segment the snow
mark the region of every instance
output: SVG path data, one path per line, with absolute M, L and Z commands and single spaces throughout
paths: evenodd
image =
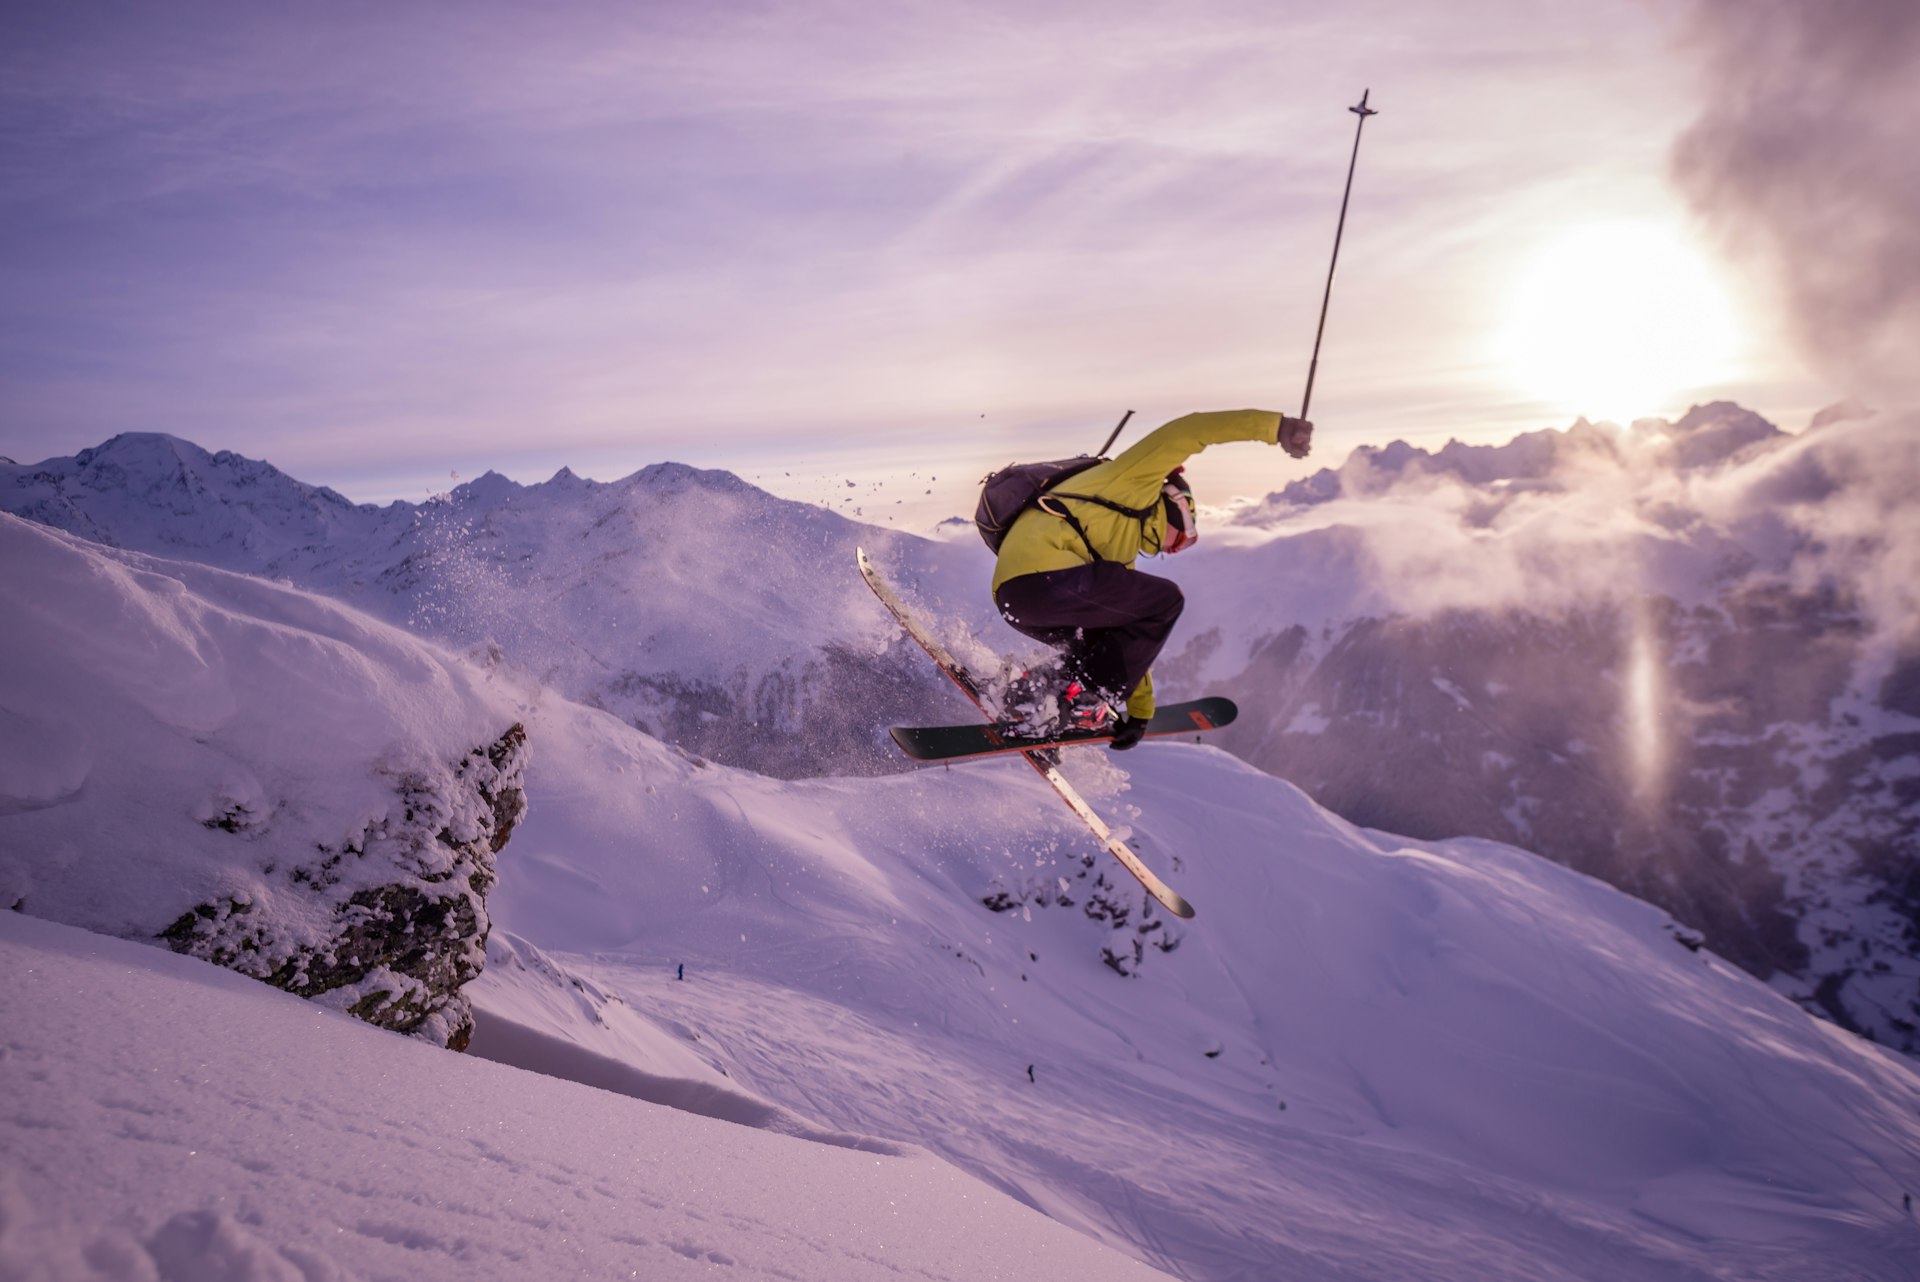
M 0 516 L 1 906 L 0 997 L 0 1277 L 187 1278 L 485 1277 L 1084 1278 L 1624 1280 L 1906 1278 L 1920 1235 L 1901 1199 L 1920 1186 L 1920 1078 L 1912 1064 L 1814 1018 L 1709 952 L 1685 948 L 1661 911 L 1522 851 L 1486 841 L 1417 842 L 1344 824 L 1294 788 L 1211 748 L 1178 743 L 1066 753 L 1062 769 L 1200 911 L 1190 924 L 1158 916 L 1025 765 L 1001 760 L 873 778 L 776 779 L 700 759 L 558 690 L 540 667 L 455 655 L 305 590 L 85 541 Z M 394 1036 L 141 940 L 207 886 L 254 879 L 268 842 L 338 841 L 378 798 L 377 764 L 466 751 L 513 720 L 527 726 L 529 811 L 500 857 L 471 1056 Z M 719 552 L 663 567 L 651 628 L 698 632 L 675 608 Z M 725 483 L 669 467 L 633 483 L 726 505 Z M 980 645 L 932 572 L 916 596 L 958 646 Z M 741 607 L 731 627 L 773 628 L 799 578 Z M 550 582 L 511 578 L 499 610 L 544 609 Z M 604 488 L 557 476 L 540 503 L 591 502 Z M 1100 959 L 1128 940 L 1143 945 L 1130 979 Z M 483 477 L 509 507 L 519 487 Z
M 1291 789 L 1206 748 L 1145 746 L 1129 789 L 1144 846 L 1202 912 L 1172 953 L 1150 953 L 1136 980 L 1119 981 L 1092 955 L 1105 935 L 1072 907 L 982 917 L 973 901 L 983 887 L 1081 872 L 1071 821 L 1017 765 L 866 781 L 768 785 L 709 767 L 694 786 L 725 793 L 739 832 L 708 831 L 699 845 L 700 882 L 563 953 L 579 919 L 553 883 L 533 905 L 504 883 L 497 910 L 590 989 L 676 1029 L 732 1082 L 844 1130 L 910 1138 L 1064 1220 L 1187 1278 L 1272 1277 L 1291 1263 L 1315 1277 L 1373 1276 L 1423 1259 L 1473 1277 L 1801 1277 L 1815 1246 L 1873 1277 L 1899 1252 L 1899 1192 L 1920 1178 L 1920 1083 L 1905 1063 L 1809 1017 L 1734 967 L 1676 944 L 1666 915 L 1580 876 L 1491 842 L 1412 843 L 1343 826 Z M 625 853 L 598 866 L 581 860 L 567 883 L 582 905 L 622 895 Z M 1013 792 L 1032 835 L 983 848 L 968 819 L 998 811 Z M 547 1029 L 613 1060 L 619 1038 L 584 1013 Z M 484 1056 L 488 1015 L 527 996 L 496 968 L 476 984 Z M 538 809 L 519 840 L 537 854 L 549 842 Z M 670 867 L 684 857 L 662 847 L 645 863 Z
M 1326 730 L 1332 722 L 1321 713 L 1318 703 L 1308 703 L 1301 707 L 1282 732 L 1288 734 L 1317 734 Z
M 112 545 L 295 583 L 459 650 L 492 645 L 561 694 L 610 709 L 665 736 L 685 738 L 691 721 L 722 731 L 745 722 L 781 732 L 755 736 L 761 752 L 782 754 L 781 771 L 798 774 L 821 755 L 805 742 L 827 699 L 810 697 L 842 667 L 877 661 L 898 632 L 867 608 L 865 585 L 822 569 L 847 563 L 862 537 L 885 563 L 910 542 L 918 565 L 931 553 L 942 582 L 965 585 L 978 622 L 998 621 L 977 587 L 984 546 L 942 545 L 860 525 L 817 507 L 775 499 L 726 472 L 660 463 L 608 484 L 564 474 L 528 487 L 492 472 L 425 503 L 358 507 L 260 463 L 163 435 L 129 433 L 75 456 L 26 467 L 0 465 L 0 508 Z M 931 688 L 936 680 L 923 663 L 902 670 Z
M 908 1145 L 814 1143 L 434 1049 L 359 1023 L 204 963 L 16 914 L 0 913 L 0 1153 L 0 1278 L 54 1282 L 319 1282 L 332 1279 L 727 1278 L 830 1282 L 864 1279 L 1146 1279 L 1163 1275 L 1105 1249 Z
M 0 905 L 27 900 L 35 913 L 112 934 L 149 934 L 218 893 L 269 898 L 261 867 L 291 852 L 366 844 L 368 829 L 386 814 L 398 776 L 439 777 L 447 763 L 496 738 L 516 719 L 483 672 L 323 597 L 210 568 L 109 549 L 0 513 L 0 608 L 9 622 L 0 632 L 0 721 L 9 731 L 0 742 Z M 375 860 L 354 860 L 338 869 L 344 888 L 381 870 Z

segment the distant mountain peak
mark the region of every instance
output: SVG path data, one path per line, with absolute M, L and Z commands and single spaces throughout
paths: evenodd
M 292 498 L 345 508 L 354 506 L 352 502 L 328 487 L 308 484 L 286 474 L 273 465 L 229 450 L 210 452 L 191 441 L 162 432 L 126 432 L 115 435 L 98 446 L 83 449 L 69 459 L 51 459 L 40 465 L 40 470 L 97 488 L 99 481 L 130 484 L 135 480 L 183 483 L 188 489 L 238 487 L 279 489 Z
M 732 472 L 716 469 L 701 469 L 679 462 L 663 462 L 650 465 L 618 482 L 621 486 L 667 491 L 689 488 L 701 488 L 723 492 L 742 492 L 756 489 Z
M 1579 418 L 1566 428 L 1522 432 L 1500 444 L 1471 444 L 1452 438 L 1437 453 L 1398 439 L 1383 446 L 1360 445 L 1340 467 L 1325 469 L 1291 485 L 1235 518 L 1255 524 L 1278 511 L 1387 490 L 1406 478 L 1445 475 L 1467 485 L 1486 486 L 1522 481 L 1548 483 L 1565 461 L 1620 459 L 1623 442 L 1634 438 L 1660 446 L 1676 469 L 1693 469 L 1721 464 L 1762 443 L 1784 438 L 1788 435 L 1757 413 L 1725 400 L 1694 406 L 1676 422 L 1655 418 L 1637 420 L 1627 432 Z
M 74 457 L 74 461 L 81 469 L 108 461 L 125 466 L 128 462 L 145 461 L 182 465 L 189 461 L 211 461 L 213 456 L 196 444 L 169 434 L 157 432 L 124 432 L 111 437 L 101 445 L 81 450 Z
M 457 499 L 490 502 L 521 493 L 526 487 L 498 472 L 490 469 L 480 476 L 455 487 L 453 494 Z

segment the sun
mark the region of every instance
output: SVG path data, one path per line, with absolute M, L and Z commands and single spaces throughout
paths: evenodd
M 1522 392 L 1567 412 L 1619 423 L 1681 408 L 1673 403 L 1687 391 L 1725 380 L 1740 337 L 1734 310 L 1706 257 L 1676 230 L 1655 223 L 1619 222 L 1583 226 L 1549 242 L 1524 262 L 1502 340 L 1504 361 Z

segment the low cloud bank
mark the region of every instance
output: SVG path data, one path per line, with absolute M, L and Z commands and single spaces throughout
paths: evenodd
M 1333 526 L 1357 531 L 1366 543 L 1376 598 L 1399 612 L 1423 616 L 1444 610 L 1563 609 L 1663 595 L 1687 603 L 1706 602 L 1735 580 L 1773 583 L 1858 608 L 1889 656 L 1920 649 L 1920 509 L 1909 500 L 1920 482 L 1920 412 L 1882 413 L 1829 419 L 1792 435 L 1733 405 L 1703 406 L 1676 423 L 1648 419 L 1625 430 L 1579 423 L 1567 430 L 1532 433 L 1501 447 L 1450 446 L 1432 453 L 1403 444 L 1357 453 L 1338 470 L 1327 470 L 1237 515 L 1236 523 L 1290 535 Z

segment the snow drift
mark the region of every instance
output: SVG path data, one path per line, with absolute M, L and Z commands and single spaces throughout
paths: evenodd
M 721 1277 L 789 1282 L 890 1282 L 905 1274 L 938 1282 L 1037 1276 L 1069 1282 L 1145 1282 L 1162 1276 L 1015 1203 L 922 1152 L 888 1145 L 861 1149 L 804 1142 L 454 1055 L 387 1035 L 192 961 L 15 914 L 0 912 L 0 1153 L 0 1278 L 50 1282 L 321 1282 L 402 1277 L 423 1282 L 489 1282 L 634 1276 L 664 1282 Z
M 106 549 L 0 514 L 1 610 L 0 653 L 0 905 L 120 937 L 159 941 L 389 1027 L 457 1047 L 470 1035 L 470 1006 L 460 990 L 482 967 L 495 858 L 523 811 L 524 735 L 510 710 L 473 669 L 325 599 L 221 571 Z

